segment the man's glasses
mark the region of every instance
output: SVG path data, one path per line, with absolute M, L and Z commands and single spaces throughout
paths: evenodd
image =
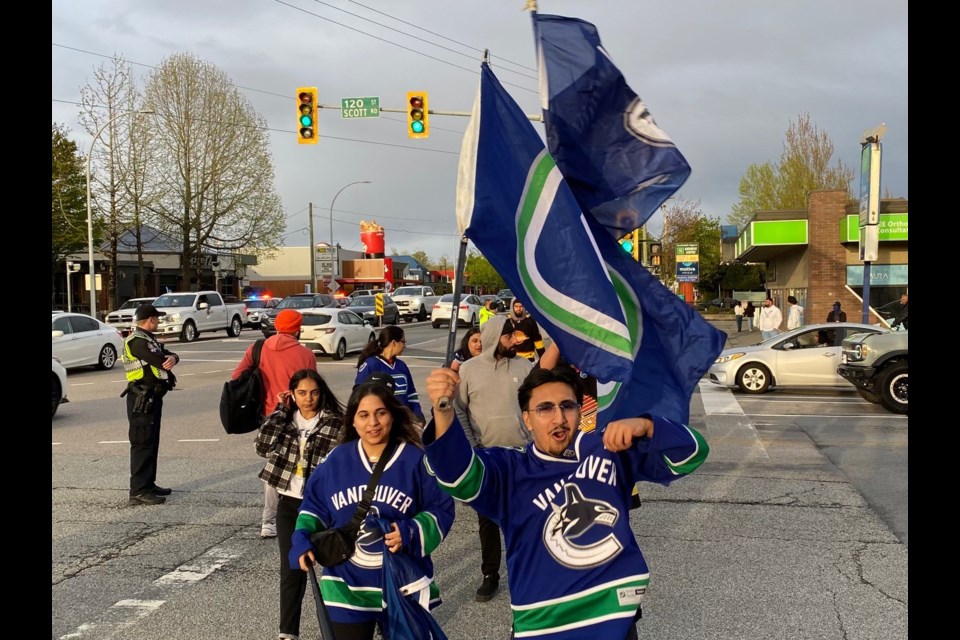
M 579 412 L 582 406 L 574 401 L 562 401 L 559 405 L 547 402 L 540 404 L 527 411 L 533 411 L 539 419 L 548 419 L 554 416 L 557 409 L 561 411 L 562 416 L 565 420 L 567 412 Z

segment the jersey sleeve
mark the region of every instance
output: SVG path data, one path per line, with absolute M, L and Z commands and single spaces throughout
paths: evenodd
M 696 470 L 705 460 L 709 452 L 709 445 L 699 432 L 690 427 L 659 416 L 650 416 L 654 423 L 654 434 L 652 438 L 643 438 L 636 440 L 632 446 L 625 451 L 629 471 L 633 476 L 633 482 L 641 481 L 654 482 L 665 485 Z
M 325 492 L 325 473 L 321 471 L 323 462 L 310 474 L 304 489 L 304 495 L 297 518 L 294 532 L 292 536 L 292 546 L 288 556 L 289 565 L 292 569 L 299 570 L 299 559 L 303 554 L 312 549 L 310 538 L 311 534 L 328 528 L 332 520 L 328 509 L 322 498 Z
M 455 517 L 455 507 L 454 502 L 450 495 L 443 491 L 437 481 L 429 472 L 426 463 L 419 464 L 417 475 L 423 508 L 413 518 L 413 534 L 411 542 L 407 547 L 410 553 L 415 557 L 424 557 L 430 555 L 439 545 L 450 531 Z

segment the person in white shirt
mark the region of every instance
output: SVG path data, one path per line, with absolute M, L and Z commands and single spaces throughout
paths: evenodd
M 788 310 L 787 322 L 786 326 L 787 330 L 799 328 L 803 325 L 803 316 L 804 308 L 798 304 L 797 297 L 790 295 L 787 299 L 790 306 Z
M 737 327 L 737 333 L 741 332 L 742 328 L 744 313 L 744 308 L 743 304 L 738 300 L 734 310 Z
M 772 298 L 766 298 L 760 311 L 757 323 L 763 341 L 778 334 L 780 325 L 783 319 L 781 310 L 774 305 Z

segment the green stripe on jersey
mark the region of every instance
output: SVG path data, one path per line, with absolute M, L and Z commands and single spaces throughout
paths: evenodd
M 528 608 L 513 607 L 514 625 L 518 639 L 525 633 L 532 637 L 546 633 L 551 633 L 566 629 L 584 628 L 617 614 L 634 613 L 638 607 L 638 602 L 632 601 L 621 604 L 618 592 L 623 589 L 646 589 L 649 582 L 649 573 L 643 577 L 634 577 L 599 590 L 570 596 L 538 606 L 533 604 Z

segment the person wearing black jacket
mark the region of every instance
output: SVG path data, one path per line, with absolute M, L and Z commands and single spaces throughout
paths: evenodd
M 901 324 L 904 330 L 908 330 L 908 294 L 904 294 L 900 296 L 900 308 L 895 316 L 891 326 L 892 329 L 897 329 Z
M 508 321 L 512 323 L 517 341 L 516 346 L 516 355 L 525 358 L 531 362 L 535 362 L 544 353 L 545 345 L 538 326 L 534 318 L 526 311 L 522 302 L 517 298 L 513 298 L 511 312 L 508 316 Z
M 172 371 L 173 366 L 179 362 L 179 356 L 169 351 L 153 334 L 159 323 L 160 312 L 151 304 L 144 304 L 137 308 L 135 315 L 136 327 L 125 340 L 122 359 L 128 384 L 121 397 L 125 397 L 129 425 L 128 436 L 130 444 L 130 465 L 131 473 L 128 505 L 155 505 L 164 503 L 171 489 L 158 486 L 156 482 L 159 442 L 164 395 L 175 387 L 176 379 Z

